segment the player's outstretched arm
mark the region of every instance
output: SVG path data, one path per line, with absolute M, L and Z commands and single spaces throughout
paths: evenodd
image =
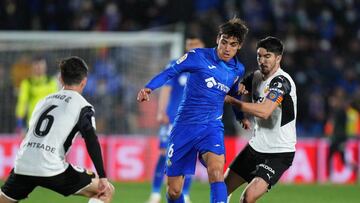
M 256 103 L 244 102 L 237 99 L 228 95 L 225 98 L 225 102 L 235 106 L 245 113 L 247 113 L 263 119 L 268 119 L 268 118 L 278 105 L 278 103 L 273 101 L 269 99 L 265 99 L 265 101 L 261 103 Z

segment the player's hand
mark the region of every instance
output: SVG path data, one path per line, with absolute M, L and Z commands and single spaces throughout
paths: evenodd
M 99 180 L 98 187 L 99 193 L 98 191 L 97 198 L 98 198 L 103 201 L 109 201 L 109 200 L 111 197 L 114 190 L 114 188 L 111 183 L 108 182 L 107 178 L 100 178 Z
M 240 122 L 242 126 L 243 129 L 247 130 L 251 129 L 251 121 L 249 119 L 245 118 L 243 118 Z
M 225 97 L 225 101 L 224 99 L 225 103 L 232 104 L 234 101 L 236 99 L 231 96 L 227 95 Z
M 151 93 L 151 89 L 147 88 L 142 88 L 138 93 L 137 97 L 137 101 L 139 102 L 148 101 L 150 100 L 150 96 L 149 96 Z
M 239 82 L 237 94 L 240 95 L 245 95 L 249 93 L 246 89 L 244 84 L 240 83 Z
M 169 119 L 168 115 L 164 112 L 159 112 L 157 115 L 157 121 L 161 124 L 167 124 L 169 123 Z

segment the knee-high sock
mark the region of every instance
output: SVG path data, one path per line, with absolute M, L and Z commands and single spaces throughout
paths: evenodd
M 215 183 L 211 183 L 211 193 L 210 197 L 211 199 L 211 203 L 226 203 L 227 201 L 227 190 L 226 186 L 224 182 L 213 182 Z
M 192 178 L 191 175 L 186 175 L 185 177 L 183 189 L 183 193 L 184 195 L 188 195 L 189 193 L 190 187 L 192 182 Z
M 152 192 L 155 193 L 160 193 L 162 184 L 163 182 L 164 172 L 165 162 L 166 158 L 165 155 L 160 155 L 155 169 L 152 185 Z
M 171 200 L 168 195 L 166 195 L 167 199 L 167 203 L 184 203 L 185 201 L 184 202 L 184 197 L 183 193 L 182 193 L 179 198 L 175 200 Z

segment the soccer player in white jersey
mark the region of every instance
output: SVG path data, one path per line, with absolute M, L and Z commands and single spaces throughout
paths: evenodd
M 268 37 L 257 42 L 257 60 L 259 69 L 244 78 L 240 86 L 239 93 L 251 95 L 252 102 L 241 101 L 229 96 L 225 97 L 225 102 L 230 103 L 242 111 L 246 115 L 242 122 L 244 128 L 251 128 L 249 120 L 246 116 L 254 116 L 253 135 L 248 144 L 237 156 L 225 173 L 225 182 L 227 186 L 228 195 L 230 194 L 245 182 L 249 183 L 243 192 L 240 201 L 244 203 L 253 203 L 265 193 L 279 180 L 281 176 L 291 165 L 295 154 L 296 134 L 296 129 L 295 125 L 297 112 L 296 107 L 297 103 L 296 88 L 295 84 L 290 76 L 280 67 L 283 51 L 283 45 L 281 41 L 274 37 Z
M 85 62 L 79 57 L 70 57 L 61 61 L 59 65 L 61 73 L 60 79 L 63 86 L 63 89 L 56 93 L 47 96 L 37 104 L 30 119 L 29 125 L 29 129 L 23 141 L 17 154 L 14 167 L 11 172 L 9 177 L 1 188 L 0 195 L 0 203 L 8 203 L 17 202 L 26 198 L 32 192 L 35 187 L 40 186 L 52 190 L 65 196 L 74 195 L 79 195 L 91 198 L 90 201 L 98 199 L 104 202 L 110 202 L 112 198 L 114 187 L 107 180 L 103 164 L 100 145 L 95 130 L 94 107 L 86 101 L 81 95 L 87 81 L 88 68 Z M 69 150 L 72 143 L 79 131 L 85 141 L 88 152 L 98 173 L 98 178 L 93 172 L 71 165 L 65 161 L 65 155 Z

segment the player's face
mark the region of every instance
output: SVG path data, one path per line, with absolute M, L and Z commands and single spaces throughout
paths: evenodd
M 260 48 L 257 49 L 257 60 L 259 68 L 261 72 L 264 76 L 269 76 L 276 72 L 276 71 L 280 65 L 281 55 L 275 55 L 274 53 L 270 52 L 269 52 L 265 49 L 260 47 Z
M 241 44 L 236 37 L 231 36 L 229 37 L 226 35 L 223 34 L 217 38 L 217 53 L 219 58 L 225 61 L 228 61 L 234 57 L 239 49 L 241 48 Z
M 186 52 L 187 52 L 193 49 L 198 48 L 202 48 L 204 47 L 204 43 L 199 39 L 197 38 L 193 38 L 191 39 L 187 39 L 186 42 L 185 46 Z
M 33 75 L 37 76 L 41 76 L 46 74 L 47 64 L 46 66 L 46 62 L 45 60 L 41 60 L 39 61 L 34 61 L 32 64 Z

